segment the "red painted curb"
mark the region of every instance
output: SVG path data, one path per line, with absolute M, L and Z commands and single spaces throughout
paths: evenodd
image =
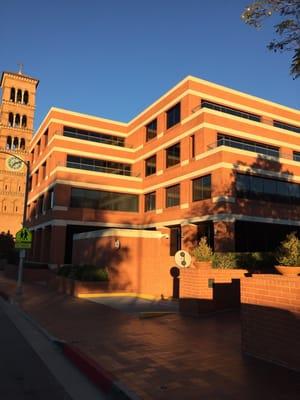
M 115 379 L 113 375 L 100 367 L 94 360 L 85 354 L 77 347 L 67 343 L 63 344 L 63 352 L 82 372 L 86 374 L 91 381 L 104 392 L 107 393 L 111 392 L 114 386 Z

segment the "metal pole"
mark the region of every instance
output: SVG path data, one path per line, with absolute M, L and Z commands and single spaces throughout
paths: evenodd
M 16 291 L 16 296 L 18 300 L 21 296 L 22 294 L 22 288 L 23 268 L 23 263 L 24 259 L 26 256 L 26 251 L 25 249 L 21 249 L 19 255 L 19 262 L 18 275 Z M 23 161 L 25 165 L 26 169 L 25 191 L 24 202 L 23 216 L 22 227 L 25 227 L 27 208 L 28 193 L 29 185 L 29 165 L 30 167 L 29 161 Z

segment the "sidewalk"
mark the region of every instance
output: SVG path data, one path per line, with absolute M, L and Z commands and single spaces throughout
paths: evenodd
M 300 388 L 300 374 L 257 360 L 242 356 L 240 350 L 240 332 L 239 317 L 237 313 L 226 313 L 200 319 L 184 318 L 177 315 L 168 315 L 155 319 L 140 320 L 136 317 L 97 303 L 58 294 L 44 287 L 25 284 L 22 309 L 27 313 L 52 335 L 74 345 L 89 357 L 93 359 L 103 368 L 110 372 L 142 399 L 169 400 L 210 399 L 254 399 L 291 400 L 299 398 Z M 15 283 L 0 276 L 0 293 L 14 294 Z

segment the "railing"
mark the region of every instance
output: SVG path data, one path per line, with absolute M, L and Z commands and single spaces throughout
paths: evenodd
M 278 150 L 273 149 L 264 147 L 256 144 L 244 143 L 230 139 L 226 138 L 222 138 L 217 141 L 207 146 L 208 150 L 210 150 L 220 146 L 224 146 L 236 148 L 243 150 L 254 152 L 275 158 L 277 159 L 281 157 L 284 158 L 292 159 L 293 158 L 289 155 L 285 155 L 283 154 Z
M 80 133 L 76 132 L 73 132 L 65 130 L 63 133 L 63 136 L 80 139 L 82 140 L 100 143 L 117 146 L 120 147 L 124 147 L 124 138 L 119 137 L 115 136 L 114 137 L 107 135 L 103 135 L 90 132 L 88 132 L 85 134 Z
M 202 100 L 201 104 L 201 108 L 209 108 L 218 111 L 222 112 L 236 116 L 258 122 L 262 121 L 261 120 L 260 116 L 253 114 L 240 110 L 225 106 L 219 104 L 204 100 Z
M 121 168 L 114 168 L 110 167 L 100 166 L 89 164 L 67 161 L 66 165 L 67 167 L 72 168 L 84 170 L 88 170 L 97 172 L 101 172 L 120 175 L 131 176 L 131 171 L 126 168 L 127 167 Z

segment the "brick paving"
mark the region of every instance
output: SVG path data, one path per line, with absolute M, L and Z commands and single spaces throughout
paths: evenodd
M 238 313 L 226 313 L 198 319 L 189 318 L 178 315 L 169 315 L 155 319 L 140 320 L 136 316 L 130 315 L 103 305 L 58 294 L 44 287 L 26 284 L 22 306 L 24 310 L 52 335 L 74 344 L 108 371 L 112 372 L 115 376 L 142 399 L 168 400 L 187 399 L 246 399 L 298 400 L 300 391 L 300 374 L 262 361 L 243 356 L 240 350 L 240 325 Z M 14 292 L 14 283 L 0 277 L 0 292 Z

